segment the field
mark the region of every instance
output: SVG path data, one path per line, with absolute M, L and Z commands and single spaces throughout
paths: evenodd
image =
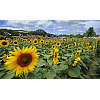
M 62 39 L 54 37 L 54 38 L 49 37 L 48 39 L 45 37 L 38 39 L 35 38 L 31 39 L 22 39 L 17 37 L 13 37 L 13 39 L 6 38 L 6 40 L 0 40 L 0 78 L 3 79 L 48 79 L 99 79 L 100 77 L 100 66 L 99 47 L 100 39 L 82 39 L 72 38 Z

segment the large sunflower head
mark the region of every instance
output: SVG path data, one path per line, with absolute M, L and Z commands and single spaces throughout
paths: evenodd
M 5 40 L 2 40 L 0 43 L 1 46 L 3 47 L 7 47 L 9 44 L 9 42 Z
M 36 39 L 33 40 L 35 45 L 36 44 L 38 43 L 38 40 Z
M 58 47 L 62 44 L 59 42 L 56 43 L 57 47 Z
M 9 60 L 6 61 L 8 62 L 3 63 L 6 65 L 7 69 L 7 70 L 11 70 L 14 69 L 13 72 L 17 71 L 16 72 L 16 76 L 22 76 L 20 75 L 24 73 L 25 76 L 26 72 L 28 75 L 28 69 L 30 71 L 34 71 L 35 66 L 38 64 L 38 60 L 39 56 L 38 53 L 35 52 L 38 50 L 34 50 L 30 48 L 32 47 L 28 48 L 27 46 L 25 49 L 23 45 L 22 51 L 18 46 L 16 50 L 14 47 L 14 51 L 16 52 L 9 51 L 9 53 L 13 54 L 10 58 L 9 56 Z
M 18 45 L 18 41 L 13 41 L 14 46 L 15 45 Z

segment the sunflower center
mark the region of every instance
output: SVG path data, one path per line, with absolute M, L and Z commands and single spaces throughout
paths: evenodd
M 22 54 L 18 57 L 18 61 L 17 59 L 19 65 L 22 67 L 24 67 L 28 66 L 31 62 L 32 60 L 32 56 L 29 54 Z
M 47 52 L 50 53 L 52 51 Z
M 59 45 L 59 43 L 56 44 Z
M 36 39 L 35 42 L 36 43 L 37 43 Z
M 80 52 L 77 52 L 77 56 L 79 53 Z
M 6 45 L 7 45 L 7 42 L 4 42 L 1 44 Z
M 16 44 L 17 44 L 17 42 L 13 42 Z

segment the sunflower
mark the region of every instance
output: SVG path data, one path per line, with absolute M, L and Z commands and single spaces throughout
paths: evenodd
M 70 43 L 68 46 L 68 50 L 69 48 Z
M 13 56 L 9 57 L 9 61 L 8 59 L 7 62 L 4 63 L 6 67 L 7 70 L 10 70 L 15 69 L 12 71 L 17 73 L 16 74 L 15 76 L 19 76 L 20 78 L 21 74 L 25 74 L 24 75 L 27 73 L 28 75 L 28 69 L 30 71 L 34 71 L 35 66 L 38 64 L 38 60 L 39 56 L 38 53 L 35 52 L 38 50 L 34 50 L 30 48 L 32 47 L 28 48 L 27 46 L 25 49 L 23 45 L 22 51 L 18 46 L 16 50 L 14 47 L 14 51 L 16 52 L 9 51 L 9 53 L 13 54 Z
M 90 50 L 88 49 L 92 46 L 86 46 L 85 49 Z
M 66 41 L 66 39 L 63 40 Z
M 81 60 L 79 56 L 78 59 L 77 57 L 72 65 L 75 66 L 76 66 L 77 62 L 80 60 Z
M 23 43 L 20 43 L 20 45 L 23 45 Z
M 13 40 L 15 41 L 17 39 L 14 38 Z
M 61 44 L 63 41 L 63 39 L 61 39 Z
M 35 45 L 36 44 L 38 43 L 38 40 L 36 39 L 33 40 Z
M 81 45 L 85 44 L 83 43 L 85 42 L 81 42 Z
M 71 46 L 71 49 L 75 48 L 73 47 L 75 46 Z
M 62 44 L 59 42 L 56 43 L 57 47 L 58 47 Z
M 81 43 L 78 43 L 78 47 L 80 44 Z
M 5 54 L 3 54 L 2 58 L 3 57 L 2 59 L 5 63 L 6 61 L 7 55 Z
M 42 46 L 45 46 L 45 43 L 43 43 Z
M 2 59 L 5 63 L 8 59 L 6 58 L 9 58 L 11 55 L 10 54 L 8 55 L 5 54 L 1 57 L 4 57 Z
M 93 46 L 92 50 L 96 49 L 95 48 L 95 46 Z
M 44 42 L 43 38 L 42 40 L 41 38 L 40 43 L 43 44 Z
M 57 39 L 55 37 L 54 41 L 57 42 Z
M 54 65 L 58 64 L 58 60 L 59 62 L 58 57 L 61 57 L 57 55 L 59 55 L 58 51 L 60 51 L 56 48 L 54 52 L 54 56 L 53 61 L 54 61 Z
M 75 66 L 76 66 L 76 65 L 78 61 L 73 61 L 75 62 L 71 65 Z
M 52 45 L 52 47 L 54 50 L 56 46 L 54 45 Z
M 50 50 L 46 53 L 49 54 L 49 56 L 52 50 Z
M 16 40 L 19 40 L 19 38 L 16 38 Z
M 84 52 L 87 50 L 83 49 L 83 53 Z
M 6 40 L 9 40 L 9 38 L 6 38 Z
M 12 42 L 12 39 L 10 39 L 10 42 Z
M 89 46 L 90 43 L 88 43 L 87 42 L 86 47 Z
M 80 50 L 76 52 L 75 57 L 80 55 L 81 50 Z
M 14 46 L 15 45 L 18 45 L 18 41 L 13 41 Z
M 5 40 L 2 40 L 0 43 L 1 46 L 3 47 L 7 47 L 9 44 L 9 42 Z
M 22 39 L 23 42 L 26 42 L 28 40 L 26 39 Z
M 49 42 L 47 39 L 45 43 L 47 45 Z
M 76 46 L 76 42 L 74 42 L 74 46 Z
M 52 40 L 51 39 L 50 44 L 52 44 Z
M 31 45 L 32 41 L 32 40 L 30 40 L 29 42 Z
M 31 49 L 36 50 L 36 47 L 35 46 L 31 46 Z

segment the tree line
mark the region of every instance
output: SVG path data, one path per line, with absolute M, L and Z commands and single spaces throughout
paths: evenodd
M 50 37 L 52 36 L 56 36 L 56 35 L 48 33 L 41 29 L 39 29 L 35 31 L 29 31 L 26 33 L 24 33 L 24 30 L 12 30 L 4 29 L 0 29 L 0 35 L 4 35 L 4 32 L 8 32 L 9 33 L 13 35 L 11 36 L 18 36 L 19 34 L 20 33 L 24 35 L 25 36 L 28 34 L 36 35 L 40 35 L 45 36 L 46 35 Z M 66 34 L 60 34 L 59 37 L 64 36 L 70 37 L 71 39 L 71 37 L 82 38 L 86 36 L 87 37 L 98 37 L 99 35 L 95 33 L 97 32 L 95 32 L 93 27 L 89 27 L 87 31 L 86 29 L 86 32 L 81 35 L 80 33 L 75 35 L 73 34 L 68 35 Z M 20 32 L 21 31 L 23 32 Z

